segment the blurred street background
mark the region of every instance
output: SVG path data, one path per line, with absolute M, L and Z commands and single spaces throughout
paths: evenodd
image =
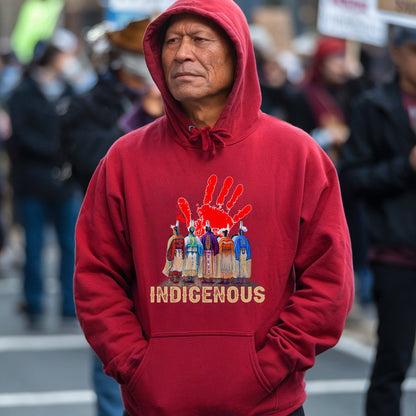
M 28 66 L 36 57 L 36 45 L 41 41 L 51 41 L 75 59 L 78 65 L 67 78 L 76 97 L 89 92 L 109 69 L 113 71 L 123 65 L 123 59 L 112 62 L 109 43 L 103 34 L 125 28 L 130 22 L 154 17 L 170 5 L 173 0 L 0 0 L 0 222 L 2 231 L 0 261 L 0 416 L 15 416 L 95 416 L 97 399 L 92 380 L 92 353 L 83 336 L 76 320 L 62 314 L 59 275 L 60 247 L 55 231 L 48 223 L 45 227 L 44 242 L 40 250 L 45 303 L 41 322 L 31 321 L 23 297 L 25 254 L 25 234 L 15 201 L 17 194 L 11 179 L 13 164 L 10 142 L 13 138 L 9 100 Z M 357 0 L 353 1 L 319 0 L 235 0 L 244 11 L 249 22 L 256 53 L 263 96 L 263 111 L 288 121 L 316 136 L 328 127 L 305 118 L 304 101 L 298 99 L 317 59 L 317 48 L 322 37 L 332 37 L 345 42 L 340 87 L 345 119 L 336 129 L 338 135 L 333 147 L 325 149 L 336 165 L 339 149 L 349 136 L 348 115 L 353 101 L 360 93 L 391 78 L 395 70 L 388 51 L 389 30 L 392 24 L 416 28 L 416 0 L 407 0 L 406 7 L 399 7 L 395 1 Z M 316 365 L 307 375 L 308 398 L 305 407 L 306 416 L 364 416 L 364 401 L 374 354 L 377 322 L 371 289 L 371 279 L 366 258 L 367 245 L 353 242 L 355 260 L 356 300 L 338 347 L 318 357 Z M 403 416 L 416 416 L 416 369 L 413 363 L 404 387 Z M 75 197 L 82 200 L 83 184 L 77 183 Z M 362 225 L 355 225 L 354 239 L 358 240 Z M 59 171 L 67 180 L 66 169 Z M 320 60 L 328 50 L 322 49 Z

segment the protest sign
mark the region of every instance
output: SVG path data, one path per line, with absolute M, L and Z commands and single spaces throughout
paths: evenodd
M 327 36 L 331 36 L 377 46 L 384 46 L 387 41 L 387 24 L 382 20 L 377 12 L 375 0 L 320 0 L 318 12 L 318 28 L 319 32 Z
M 153 1 L 145 0 L 109 0 L 106 9 L 106 20 L 112 23 L 116 27 L 120 28 L 128 24 L 130 21 L 155 15 L 163 11 L 172 4 L 175 0 L 151 0 Z
M 11 38 L 13 49 L 20 60 L 24 63 L 29 62 L 32 58 L 35 45 L 39 40 L 48 39 L 53 35 L 59 18 L 64 6 L 64 0 L 27 0 L 21 7 Z

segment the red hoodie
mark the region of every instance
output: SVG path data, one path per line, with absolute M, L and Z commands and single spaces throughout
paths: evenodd
M 130 416 L 287 415 L 302 405 L 305 399 L 303 373 L 314 364 L 315 355 L 337 343 L 353 299 L 353 283 L 349 237 L 342 207 L 336 171 L 327 157 L 306 133 L 260 112 L 260 93 L 253 50 L 246 21 L 240 10 L 232 0 L 179 0 L 149 26 L 143 42 L 148 66 L 165 102 L 166 115 L 154 122 L 119 139 L 100 164 L 90 184 L 77 226 L 75 289 L 77 312 L 87 339 L 104 364 L 105 371 L 121 383 L 124 402 Z M 232 92 L 216 126 L 202 131 L 196 130 L 167 90 L 160 61 L 160 40 L 169 17 L 184 12 L 197 13 L 213 20 L 223 28 L 234 43 L 237 54 L 237 72 Z

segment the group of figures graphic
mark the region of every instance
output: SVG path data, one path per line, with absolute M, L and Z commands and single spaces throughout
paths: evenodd
M 210 284 L 216 282 L 223 284 L 230 284 L 233 278 L 236 284 L 244 284 L 251 275 L 251 248 L 248 240 L 244 233 L 248 231 L 241 221 L 237 236 L 229 236 L 229 227 L 220 231 L 221 235 L 217 238 L 212 231 L 208 220 L 206 221 L 205 232 L 201 237 L 195 236 L 195 228 L 192 220 L 188 229 L 189 234 L 185 237 L 180 234 L 178 220 L 175 225 L 171 226 L 173 234 L 168 241 L 165 266 L 162 273 L 169 277 L 171 281 L 176 284 L 180 282 L 181 278 L 185 278 L 185 284 L 194 284 L 196 279 L 201 279 L 201 283 Z

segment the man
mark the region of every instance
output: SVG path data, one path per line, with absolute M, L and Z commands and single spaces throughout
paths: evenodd
M 368 221 L 371 250 L 370 259 L 374 276 L 374 299 L 377 307 L 379 323 L 377 355 L 373 369 L 366 407 L 368 416 L 400 416 L 401 386 L 411 362 L 415 336 L 416 312 L 416 223 L 414 219 L 416 202 L 416 30 L 396 27 L 392 31 L 392 58 L 397 68 L 397 75 L 394 80 L 364 94 L 358 102 L 354 111 L 351 126 L 351 136 L 343 149 L 340 165 L 340 171 L 347 199 L 358 198 L 364 200 Z
M 103 362 L 106 372 L 121 383 L 125 407 L 130 416 L 193 415 L 303 415 L 304 389 L 304 372 L 314 364 L 315 355 L 337 343 L 353 298 L 351 256 L 349 241 L 335 169 L 327 157 L 306 133 L 260 112 L 260 92 L 252 44 L 244 15 L 233 1 L 179 0 L 150 24 L 144 37 L 144 49 L 148 67 L 163 97 L 166 115 L 155 122 L 118 140 L 100 164 L 90 184 L 78 223 L 75 286 L 78 315 L 87 338 Z M 195 212 L 207 221 L 216 235 L 230 223 L 230 233 L 235 233 L 242 217 L 250 232 L 252 267 L 250 285 L 224 285 L 212 284 L 164 285 L 166 278 L 162 273 L 166 256 L 166 241 L 173 214 L 178 216 L 181 235 L 196 218 Z M 239 183 L 230 200 L 223 203 L 235 179 Z M 217 180 L 225 181 L 219 195 L 214 191 Z M 200 238 L 204 230 L 194 231 Z

